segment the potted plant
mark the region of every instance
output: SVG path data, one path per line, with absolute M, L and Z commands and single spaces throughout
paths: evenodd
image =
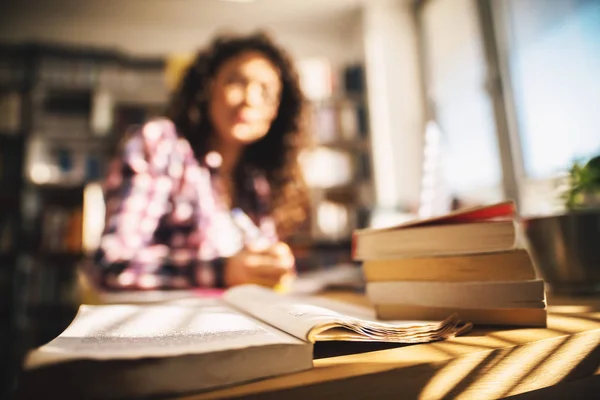
M 568 174 L 569 182 L 568 187 L 563 196 L 565 201 L 565 206 L 567 210 L 574 210 L 600 208 L 600 155 L 591 158 L 586 164 L 579 161 L 574 162 L 570 169 Z
M 568 171 L 566 187 L 561 195 L 564 207 L 564 212 L 554 215 L 530 218 L 525 221 L 525 230 L 528 241 L 529 249 L 539 271 L 552 292 L 569 295 L 600 294 L 600 155 L 585 161 L 575 161 Z

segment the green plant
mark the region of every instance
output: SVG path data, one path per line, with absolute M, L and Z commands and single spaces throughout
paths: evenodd
M 587 208 L 600 205 L 600 155 L 590 158 L 587 162 L 575 161 L 569 170 L 569 186 L 564 195 L 565 204 L 567 209 L 571 210 L 578 209 Z

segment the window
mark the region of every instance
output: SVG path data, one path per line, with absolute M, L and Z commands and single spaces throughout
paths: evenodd
M 426 80 L 429 97 L 435 107 L 435 117 L 441 132 L 439 149 L 443 162 L 444 177 L 450 194 L 467 203 L 485 203 L 501 200 L 503 196 L 501 182 L 502 174 L 496 134 L 496 127 L 491 100 L 486 88 L 487 66 L 475 0 L 430 0 L 425 3 L 420 15 L 423 29 L 426 64 Z
M 520 137 L 525 173 L 529 179 L 547 179 L 566 169 L 573 160 L 600 153 L 600 114 L 598 108 L 600 104 L 600 3 L 596 0 L 507 0 L 502 2 L 502 15 L 508 37 L 508 63 L 518 132 Z

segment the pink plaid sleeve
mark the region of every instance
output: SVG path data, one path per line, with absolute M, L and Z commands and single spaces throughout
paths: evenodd
M 146 124 L 128 138 L 124 145 L 121 162 L 114 164 L 105 182 L 106 207 L 106 226 L 100 247 L 103 259 L 101 264 L 113 266 L 114 271 L 106 271 L 104 279 L 109 286 L 122 287 L 153 287 L 162 286 L 157 272 L 169 250 L 165 245 L 151 244 L 161 217 L 166 213 L 173 183 L 167 172 L 169 157 L 178 138 L 167 122 L 154 121 Z

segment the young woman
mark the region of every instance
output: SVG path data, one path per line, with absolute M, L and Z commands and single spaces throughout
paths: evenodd
M 274 286 L 294 271 L 294 258 L 288 246 L 282 241 L 306 216 L 307 195 L 297 158 L 304 141 L 302 122 L 303 100 L 297 75 L 288 56 L 265 35 L 261 33 L 242 37 L 219 37 L 206 49 L 198 53 L 173 96 L 166 118 L 151 120 L 128 134 L 119 155 L 111 165 L 105 183 L 106 223 L 100 247 L 94 261 L 93 278 L 102 289 L 178 289 L 194 287 L 224 287 L 251 282 Z

